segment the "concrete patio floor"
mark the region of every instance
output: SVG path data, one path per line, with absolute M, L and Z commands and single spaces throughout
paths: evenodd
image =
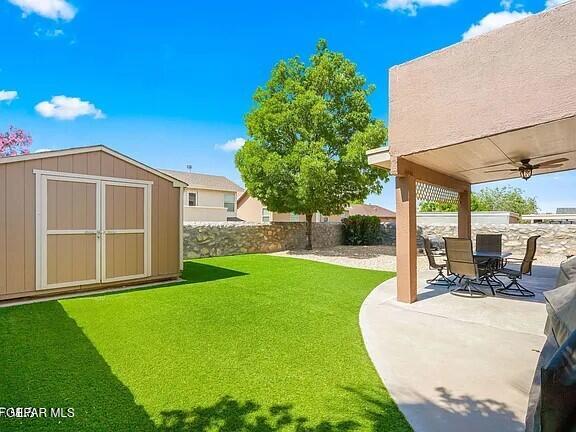
M 543 333 L 546 316 L 543 292 L 553 288 L 557 272 L 555 267 L 535 266 L 533 276 L 525 279 L 522 284 L 536 292 L 536 297 L 530 300 L 505 297 L 464 298 L 449 294 L 445 288 L 428 286 L 425 281 L 436 273 L 428 271 L 419 272 L 419 301 L 412 305 L 396 302 L 396 278 L 389 280 L 377 287 L 366 299 L 361 308 L 360 323 L 367 350 L 382 380 L 415 431 L 438 432 L 523 431 L 529 391 L 539 353 L 545 341 Z

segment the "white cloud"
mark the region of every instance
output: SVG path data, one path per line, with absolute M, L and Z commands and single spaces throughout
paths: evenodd
M 215 148 L 221 150 L 229 152 L 233 152 L 238 150 L 243 146 L 245 142 L 245 138 L 236 138 L 231 140 L 230 140 L 223 144 L 219 144 L 215 146 Z
M 380 7 L 392 11 L 400 11 L 405 12 L 413 16 L 417 14 L 417 10 L 422 7 L 443 6 L 448 6 L 457 2 L 459 0 L 386 0 L 380 3 Z
M 0 90 L 0 102 L 5 102 L 9 103 L 18 97 L 18 92 L 16 91 Z
M 63 30 L 61 29 L 54 29 L 54 30 L 38 28 L 34 31 L 34 35 L 39 38 L 43 38 L 50 39 L 61 37 L 65 34 Z
M 96 119 L 101 119 L 106 117 L 101 110 L 96 108 L 91 102 L 83 101 L 79 98 L 60 95 L 52 97 L 51 101 L 44 101 L 39 103 L 35 106 L 35 110 L 44 117 L 51 118 L 55 118 L 61 120 L 72 120 L 81 116 L 90 116 Z
M 462 36 L 463 41 L 491 31 L 509 24 L 521 20 L 533 14 L 531 12 L 517 11 L 509 11 L 505 10 L 503 11 L 490 13 L 481 19 L 477 24 L 473 24 Z
M 551 8 L 567 2 L 568 0 L 546 0 L 546 5 L 545 3 L 546 8 Z
M 53 149 L 45 148 L 42 148 L 38 149 L 32 152 L 35 153 L 41 153 L 46 152 L 53 151 Z
M 46 18 L 54 20 L 62 19 L 63 20 L 68 21 L 74 18 L 77 12 L 76 8 L 65 0 L 7 0 L 12 4 L 19 7 L 23 11 L 23 15 L 26 16 L 34 13 Z

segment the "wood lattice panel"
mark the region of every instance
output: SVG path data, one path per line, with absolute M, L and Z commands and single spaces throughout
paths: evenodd
M 416 196 L 417 200 L 421 201 L 425 201 L 443 203 L 450 203 L 457 204 L 459 201 L 459 197 L 458 192 L 450 189 L 435 185 L 424 183 L 416 182 Z

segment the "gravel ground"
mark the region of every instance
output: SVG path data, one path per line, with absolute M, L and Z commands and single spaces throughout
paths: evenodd
M 337 246 L 332 248 L 318 249 L 310 251 L 303 250 L 284 251 L 270 254 L 277 256 L 286 256 L 330 263 L 345 266 L 379 270 L 396 271 L 396 258 L 390 247 L 384 246 Z M 557 266 L 566 258 L 563 256 L 543 256 L 537 258 L 536 265 Z M 418 268 L 422 270 L 429 268 L 426 256 L 418 256 Z

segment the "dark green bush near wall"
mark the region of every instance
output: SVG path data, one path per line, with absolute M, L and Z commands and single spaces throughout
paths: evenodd
M 379 218 L 375 216 L 370 216 L 354 215 L 342 220 L 343 228 L 343 240 L 345 245 L 370 245 L 379 244 L 381 239 L 380 222 Z

